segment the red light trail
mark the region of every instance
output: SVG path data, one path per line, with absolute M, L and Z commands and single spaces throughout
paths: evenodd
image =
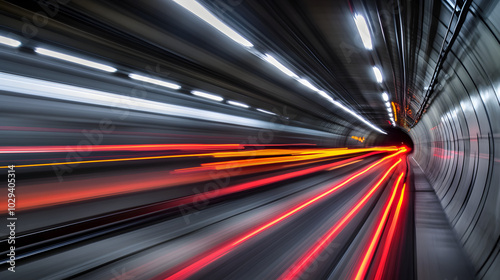
M 280 280 L 289 280 L 298 278 L 300 275 L 314 260 L 338 235 L 352 219 L 363 207 L 389 175 L 402 160 L 400 158 L 383 176 L 370 190 L 354 207 L 325 234 L 313 245 L 309 251 L 308 251 L 295 262 L 288 271 L 281 275 Z
M 178 279 L 186 279 L 211 263 L 221 258 L 232 251 L 234 248 L 255 236 L 272 227 L 284 221 L 294 215 L 332 194 L 354 180 L 380 164 L 385 161 L 398 155 L 406 151 L 406 149 L 401 149 L 401 150 L 376 162 L 368 167 L 332 187 L 326 191 L 309 199 L 308 200 L 278 216 L 253 230 L 219 246 L 212 250 L 207 254 L 194 261 L 191 260 L 181 265 L 177 268 L 172 269 L 173 274 L 165 278 L 169 280 Z M 402 160 L 398 160 L 386 173 L 383 178 L 384 180 L 388 175 Z

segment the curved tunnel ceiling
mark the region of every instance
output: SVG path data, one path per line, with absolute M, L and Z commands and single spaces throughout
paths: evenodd
M 74 147 L 83 140 L 91 142 L 88 157 L 94 161 L 92 150 L 97 146 L 140 145 L 186 144 L 203 145 L 234 144 L 264 146 L 275 153 L 272 145 L 292 145 L 299 150 L 310 144 L 322 148 L 369 148 L 377 146 L 407 146 L 414 152 L 408 158 L 409 174 L 431 186 L 427 189 L 416 183 L 411 189 L 415 209 L 425 204 L 428 192 L 435 193 L 437 206 L 443 214 L 442 220 L 451 228 L 453 242 L 460 244 L 457 250 L 465 256 L 464 274 L 481 279 L 497 279 L 500 272 L 499 144 L 500 134 L 500 3 L 493 0 L 366 1 L 362 0 L 327 1 L 307 0 L 245 1 L 241 0 L 109 1 L 86 0 L 54 1 L 1 1 L 0 26 L 0 76 L 5 124 L 1 127 L 3 152 L 22 151 L 11 157 L 19 166 L 30 160 L 35 165 L 45 165 L 43 153 L 68 151 L 63 146 Z M 71 175 L 85 155 L 68 153 L 51 157 L 55 160 L 66 157 L 65 166 L 76 162 L 75 167 L 54 170 L 73 178 L 65 183 L 58 174 L 59 184 L 75 183 L 77 189 L 97 171 L 91 168 Z M 75 220 L 153 203 L 144 196 L 127 206 L 78 215 Z M 37 185 L 48 188 L 54 184 L 48 171 L 30 170 L 26 176 L 43 179 L 41 183 L 29 182 L 34 190 Z M 421 269 L 422 263 L 412 265 L 412 277 L 424 279 L 444 279 L 438 274 L 416 276 Z M 45 227 L 34 223 L 21 232 L 28 233 Z M 67 217 L 53 221 L 51 225 L 61 225 L 72 221 Z M 20 146 L 31 147 L 40 154 L 32 156 Z M 117 156 L 117 150 L 108 150 L 101 158 Z M 333 270 L 320 277 L 344 275 Z M 110 167 L 118 179 L 121 167 Z M 192 163 L 179 160 L 178 165 L 188 168 Z M 175 196 L 188 195 L 184 189 L 176 190 Z M 42 211 L 55 211 L 49 202 Z M 415 263 L 412 257 L 404 259 L 403 263 Z M 152 152 L 140 157 L 160 157 Z M 27 220 L 36 216 L 27 210 Z M 113 194 L 126 196 L 117 189 Z M 69 55 L 62 59 L 57 53 Z

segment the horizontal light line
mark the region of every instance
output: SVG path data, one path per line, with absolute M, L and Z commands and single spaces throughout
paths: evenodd
M 372 48 L 372 42 L 369 29 L 365 19 L 362 15 L 356 14 L 354 17 L 355 23 L 363 43 L 366 49 L 371 50 Z
M 265 58 L 264 56 L 263 59 L 271 64 L 287 75 L 293 78 L 298 79 L 298 77 L 296 74 L 286 67 L 279 62 L 272 56 L 268 54 L 265 54 Z
M 102 64 L 87 60 L 57 52 L 42 48 L 35 48 L 35 52 L 44 55 L 63 60 L 71 62 L 89 67 L 101 70 L 108 72 L 116 72 L 117 70 L 116 68 Z
M 212 100 L 221 102 L 224 98 L 220 96 L 204 92 L 198 91 L 191 91 L 191 95 L 192 94 L 196 96 Z
M 257 128 L 268 127 L 270 126 L 277 131 L 291 131 L 296 133 L 312 135 L 323 137 L 331 137 L 333 134 L 322 131 L 294 126 L 287 125 L 283 126 L 278 126 L 274 123 L 222 113 L 190 107 L 159 102 L 101 91 L 79 87 L 11 74 L 0 72 L 0 90 L 26 95 L 95 105 L 116 108 L 123 112 L 138 111 L 178 117 L 189 118 L 205 121 L 209 121 Z
M 391 102 L 393 111 L 394 111 L 395 120 L 397 121 L 397 111 L 395 105 L 395 103 L 393 102 Z
M 149 83 L 158 85 L 169 88 L 177 90 L 181 88 L 181 86 L 176 84 L 160 80 L 151 78 L 144 76 L 136 74 L 129 74 L 128 76 L 133 79 L 136 80 L 143 81 Z
M 228 103 L 228 104 L 239 107 L 245 108 L 249 108 L 250 106 L 246 104 L 243 103 L 230 100 L 226 102 Z

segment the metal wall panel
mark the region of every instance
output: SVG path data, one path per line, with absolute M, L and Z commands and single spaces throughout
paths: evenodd
M 474 18 L 469 25 L 464 26 L 458 39 L 449 55 L 439 78 L 440 90 L 435 93 L 435 98 L 421 120 L 410 132 L 415 144 L 414 157 L 423 169 L 433 186 L 458 237 L 476 269 L 476 276 L 481 279 L 498 279 L 500 264 L 500 138 L 500 42 L 498 36 L 498 27 L 486 18 L 480 17 L 478 11 L 473 11 L 469 16 Z M 494 9 L 489 18 L 500 18 L 500 9 Z

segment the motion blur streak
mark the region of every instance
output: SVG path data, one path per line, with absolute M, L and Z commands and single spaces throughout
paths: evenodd
M 65 165 L 97 163 L 147 160 L 192 157 L 212 157 L 216 158 L 225 157 L 241 157 L 248 156 L 279 155 L 281 156 L 293 154 L 315 154 L 315 155 L 296 157 L 290 157 L 283 159 L 250 159 L 244 164 L 239 161 L 231 161 L 218 163 L 204 164 L 208 167 L 181 169 L 172 173 L 178 173 L 189 172 L 193 170 L 213 170 L 258 165 L 304 160 L 337 156 L 373 151 L 393 151 L 398 149 L 390 148 L 346 149 L 329 149 L 307 150 L 259 150 L 235 152 L 225 152 L 169 155 L 110 159 L 79 161 L 54 162 L 50 163 L 16 165 L 17 168 Z M 188 145 L 184 149 L 183 145 L 179 145 L 178 149 L 173 144 L 169 150 L 177 150 L 185 151 L 196 150 L 233 149 L 239 149 L 244 147 L 240 145 L 232 145 L 208 145 L 208 148 L 203 145 Z M 96 151 L 158 151 L 167 150 L 154 145 L 150 147 L 146 146 L 111 147 L 97 147 Z M 50 152 L 74 152 L 77 147 L 68 147 L 68 149 L 61 147 L 51 148 L 53 147 L 47 147 L 43 148 L 35 148 L 34 153 L 49 151 Z M 5 153 L 10 153 L 14 150 L 28 151 L 33 148 L 6 147 Z M 8 168 L 8 166 L 0 166 L 0 168 Z
M 238 149 L 242 149 L 245 147 L 240 144 L 158 144 L 156 145 L 96 145 L 92 146 L 92 151 L 153 151 L 176 150 L 180 151 L 203 150 L 217 150 Z M 48 153 L 69 152 L 77 150 L 79 146 L 18 146 L 14 147 L 0 147 L 0 153 Z
M 384 227 L 387 221 L 388 215 L 399 187 L 400 182 L 405 174 L 403 171 L 398 178 L 396 183 L 394 186 L 392 193 L 389 200 L 386 205 L 385 209 L 381 218 L 379 222 L 378 226 L 371 239 L 371 241 L 364 255 L 356 274 L 354 279 L 359 280 L 365 279 L 365 276 L 375 251 L 376 247 L 378 243 Z M 400 193 L 403 194 L 403 192 Z
M 383 279 L 384 271 L 388 257 L 389 253 L 396 229 L 399 220 L 398 220 L 404 200 L 406 187 L 406 182 L 402 188 L 399 200 L 395 212 L 391 221 L 390 227 L 381 253 L 381 258 L 376 269 L 376 274 L 374 279 L 379 280 Z
M 380 179 L 360 201 L 330 229 L 327 233 L 322 236 L 316 244 L 293 264 L 288 271 L 283 274 L 280 278 L 282 280 L 291 280 L 299 278 L 300 275 L 324 249 L 335 239 L 338 234 L 363 207 L 379 187 L 397 166 L 403 160 L 399 159 L 396 163 L 391 166 Z
M 500 8 L 500 0 L 291 0 L 246 1 L 242 0 L 0 0 L 0 182 L 0 280 L 56 280 L 104 280 L 186 278 L 193 280 L 271 280 L 275 279 L 328 280 L 340 279 L 387 280 L 500 279 Z
M 165 279 L 171 280 L 178 279 L 186 279 L 200 270 L 209 264 L 221 258 L 232 251 L 237 246 L 264 231 L 280 223 L 308 207 L 334 193 L 354 180 L 374 168 L 387 160 L 405 152 L 405 148 L 395 153 L 380 160 L 359 172 L 354 174 L 340 183 L 333 186 L 325 192 L 313 197 L 264 224 L 236 239 L 229 241 L 198 260 L 181 265 L 179 270 Z M 378 186 L 387 176 L 402 160 L 398 160 L 386 173 L 377 185 Z M 377 188 L 374 188 L 371 193 Z M 367 198 L 362 201 L 365 201 Z
M 204 181 L 208 181 L 213 179 L 213 175 L 209 173 L 196 174 L 198 175 L 186 174 L 186 176 L 164 177 L 155 180 L 151 179 L 145 180 L 114 183 L 100 182 L 90 186 L 86 185 L 80 189 L 75 186 L 69 189 L 58 189 L 54 190 L 50 189 L 44 191 L 44 196 L 40 197 L 39 193 L 36 191 L 25 195 L 24 199 L 17 204 L 17 209 L 29 209 L 86 200 L 95 198 L 106 197 L 114 195 L 131 193 L 180 185 Z M 384 151 L 378 151 L 343 161 L 314 167 L 265 178 L 210 191 L 174 200 L 173 205 L 180 205 L 201 199 L 201 200 L 234 193 L 305 175 L 310 174 L 331 168 L 347 162 L 356 160 L 374 155 Z M 256 172 L 255 170 L 238 172 L 237 170 L 227 175 L 239 175 L 250 174 Z M 123 161 L 121 160 L 101 160 L 92 162 Z M 182 156 L 164 156 L 156 158 L 165 158 L 180 157 Z M 396 154 L 404 152 L 406 150 L 400 150 Z M 7 211 L 4 209 L 0 209 L 0 213 Z M 41 164 L 32 166 L 41 166 Z

